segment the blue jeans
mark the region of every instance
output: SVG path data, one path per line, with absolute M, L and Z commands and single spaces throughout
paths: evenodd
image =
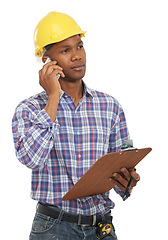
M 77 224 L 64 221 L 61 221 L 61 219 L 54 219 L 39 213 L 36 213 L 32 226 L 32 229 L 30 235 L 29 240 L 97 240 L 96 235 L 96 227 L 92 226 L 82 226 Z M 117 237 L 113 228 L 109 235 L 104 238 L 106 240 L 117 240 Z

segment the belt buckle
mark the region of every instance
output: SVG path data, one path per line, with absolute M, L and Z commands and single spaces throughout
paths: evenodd
M 81 224 L 82 216 L 82 214 L 78 214 L 78 224 L 77 222 L 78 225 L 87 226 L 92 226 L 90 225 L 95 226 L 96 225 L 96 221 L 97 219 L 96 215 L 91 216 L 93 217 L 93 219 L 92 224 Z

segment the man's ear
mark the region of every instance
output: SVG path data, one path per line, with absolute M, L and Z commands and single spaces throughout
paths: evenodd
M 49 56 L 43 56 L 42 58 L 42 62 L 45 63 L 48 57 Z

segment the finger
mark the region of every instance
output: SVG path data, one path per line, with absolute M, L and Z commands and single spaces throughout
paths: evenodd
M 133 170 L 130 172 L 130 174 L 137 183 L 140 179 L 140 175 Z
M 114 173 L 113 176 L 114 180 L 115 180 L 125 187 L 127 187 L 128 183 L 128 180 L 124 179 L 120 174 L 116 173 Z
M 133 178 L 132 183 L 130 189 L 131 191 L 137 184 L 137 180 L 136 182 Z
M 63 79 L 65 76 L 65 75 L 62 71 L 60 74 Z
M 51 73 L 51 77 L 54 77 L 58 74 L 60 74 L 63 79 L 65 76 L 65 75 L 62 70 L 58 69 L 57 69 L 53 70 L 53 72 Z
M 129 171 L 125 168 L 121 168 L 121 172 L 122 172 L 126 180 L 127 179 L 129 181 L 131 176 Z
M 55 65 L 57 64 L 57 61 L 53 60 L 55 61 L 51 61 L 47 63 L 44 63 L 44 66 Z
M 54 67 L 57 63 L 57 61 L 52 61 L 50 62 L 49 62 L 43 65 L 43 68 L 40 70 L 42 70 L 42 74 L 45 75 L 47 71 L 49 66 L 53 66 L 54 64 Z
M 48 74 L 54 71 L 55 70 L 62 71 L 63 69 L 63 68 L 57 65 L 52 65 L 48 66 L 48 69 L 47 69 L 45 74 Z

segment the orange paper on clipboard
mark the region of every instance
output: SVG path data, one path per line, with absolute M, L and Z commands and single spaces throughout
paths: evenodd
M 128 169 L 133 169 L 149 152 L 153 149 L 149 148 L 145 148 L 141 149 L 138 149 L 118 152 L 112 153 L 107 154 L 98 159 L 95 163 L 79 180 L 63 197 L 62 199 L 63 201 L 86 197 L 104 193 L 112 189 L 115 185 L 116 184 L 112 181 L 114 180 L 109 180 L 112 176 L 113 173 L 116 172 L 120 173 L 122 167 L 126 167 Z

